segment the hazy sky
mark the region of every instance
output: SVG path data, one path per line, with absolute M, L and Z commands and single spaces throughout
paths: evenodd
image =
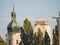
M 58 17 L 59 16 L 60 6 L 60 0 L 0 0 L 0 34 L 5 40 L 5 35 L 7 31 L 7 26 L 8 24 L 11 20 L 11 13 L 13 9 L 13 4 L 14 4 L 17 18 L 17 22 L 22 26 L 23 25 L 23 21 L 26 17 L 27 18 L 31 21 L 32 25 L 34 25 L 34 22 L 37 21 L 43 20 L 46 21 L 46 20 L 50 22 L 53 29 L 56 24 L 56 21 L 53 19 L 51 18 L 54 16 Z

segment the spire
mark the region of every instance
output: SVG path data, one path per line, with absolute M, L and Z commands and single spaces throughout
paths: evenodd
M 14 4 L 13 6 L 13 12 L 14 10 Z
M 13 6 L 13 10 L 11 16 L 12 21 L 16 21 L 16 13 L 14 8 L 14 4 Z
M 13 6 L 13 13 L 15 13 L 14 4 Z

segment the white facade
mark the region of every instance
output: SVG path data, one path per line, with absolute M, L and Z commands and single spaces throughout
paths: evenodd
M 47 32 L 50 38 L 50 42 L 51 40 L 50 44 L 52 44 L 52 35 L 51 26 L 49 22 L 47 21 L 36 21 L 34 26 L 33 29 L 33 33 L 36 33 L 37 34 L 39 27 L 43 34 L 43 38 L 45 34 L 45 30 Z
M 12 37 L 12 45 L 19 45 L 19 44 L 21 40 L 20 33 L 15 33 L 17 34 L 13 34 Z
M 13 33 L 9 33 L 5 36 L 7 36 L 7 40 L 6 40 L 8 45 L 19 45 L 19 44 L 21 40 L 20 33 L 16 33 L 12 34 Z

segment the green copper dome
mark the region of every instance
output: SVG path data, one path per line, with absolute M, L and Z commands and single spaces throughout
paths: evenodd
M 8 32 L 13 31 L 15 32 L 16 30 L 16 32 L 20 30 L 20 25 L 15 21 L 16 22 L 11 21 L 8 25 L 7 28 Z

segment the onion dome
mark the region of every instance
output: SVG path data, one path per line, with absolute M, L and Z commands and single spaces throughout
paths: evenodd
M 16 14 L 14 10 L 14 6 L 13 5 L 13 10 L 11 14 L 11 22 L 8 24 L 7 28 L 8 32 L 19 32 L 20 30 L 20 26 L 16 21 Z

